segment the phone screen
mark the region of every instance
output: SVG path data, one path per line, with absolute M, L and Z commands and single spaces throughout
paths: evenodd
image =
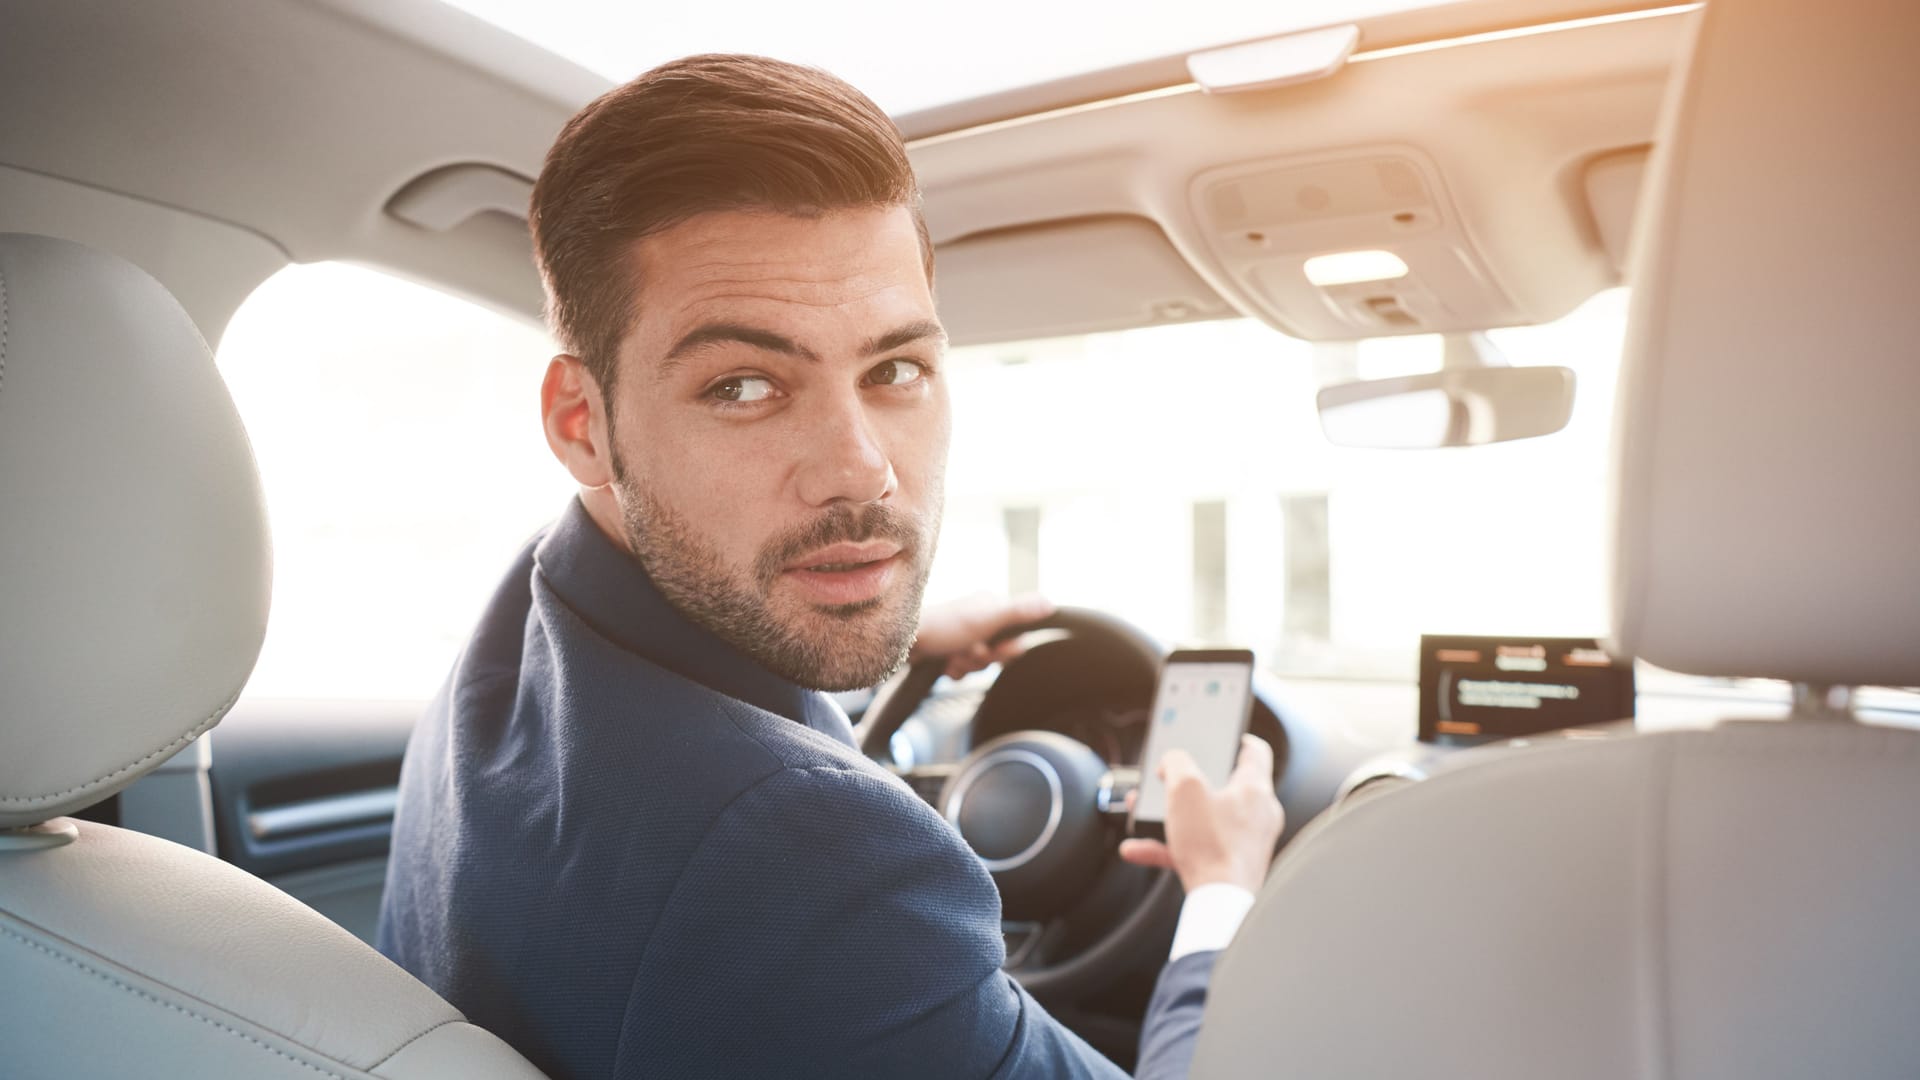
M 1181 748 L 1191 755 L 1210 784 L 1218 788 L 1226 783 L 1236 759 L 1240 736 L 1246 729 L 1251 703 L 1252 654 L 1216 653 L 1203 660 L 1186 660 L 1176 652 L 1164 666 L 1152 711 L 1133 817 L 1135 821 L 1164 822 L 1167 790 L 1157 774 L 1160 758 L 1170 749 Z

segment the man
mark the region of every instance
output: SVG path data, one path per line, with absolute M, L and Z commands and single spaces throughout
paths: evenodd
M 712 56 L 673 62 L 603 96 L 566 125 L 533 193 L 533 236 L 563 354 L 549 365 L 540 399 L 549 446 L 580 484 L 579 500 L 517 560 L 409 746 L 380 935 L 383 950 L 555 1077 L 828 1076 L 1037 1077 L 1118 1075 L 1116 1068 L 1054 1020 L 1007 975 L 993 882 L 957 834 L 906 787 L 855 750 L 846 718 L 822 691 L 874 686 L 909 656 L 939 524 L 949 420 L 928 238 L 899 132 L 869 100 L 830 75 L 759 58 Z M 1169 758 L 1169 845 L 1129 841 L 1123 856 L 1176 870 L 1191 895 L 1142 1043 L 1148 1068 L 1183 1072 L 1213 954 L 1233 932 L 1265 870 L 1280 828 L 1266 745 L 1250 739 L 1232 785 L 1212 792 L 1185 758 Z M 916 647 L 962 667 L 986 662 L 989 634 L 1040 612 L 1020 607 L 928 618 Z

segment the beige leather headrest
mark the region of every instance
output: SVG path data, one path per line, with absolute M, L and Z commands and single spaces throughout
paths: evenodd
M 1695 52 L 1676 77 L 1640 216 L 1631 278 L 1634 290 L 1617 425 L 1615 646 L 1682 672 L 1841 684 L 1920 685 L 1920 236 L 1920 5 L 1908 0 L 1714 0 L 1705 6 Z
M 270 589 L 269 541 L 258 480 L 245 432 L 199 332 L 159 282 L 123 260 L 67 241 L 0 233 L 0 828 L 33 823 L 97 803 L 151 769 L 217 722 L 247 680 L 264 634 Z

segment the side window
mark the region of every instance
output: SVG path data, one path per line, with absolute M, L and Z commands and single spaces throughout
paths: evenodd
M 251 697 L 416 699 L 432 696 L 521 543 L 560 512 L 574 487 L 545 444 L 539 423 L 538 390 L 546 362 L 556 350 L 542 329 L 473 303 L 363 267 L 329 263 L 289 267 L 265 282 L 234 316 L 216 357 L 251 436 L 268 505 L 274 544 L 274 592 L 265 646 L 245 694 Z

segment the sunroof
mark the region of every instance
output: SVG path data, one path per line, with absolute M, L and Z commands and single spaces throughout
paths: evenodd
M 894 116 L 1119 65 L 1338 22 L 1435 5 L 1444 0 L 1196 0 L 1176 4 L 1158 0 L 987 0 L 921 4 L 859 0 L 680 0 L 670 3 L 610 2 L 606 0 L 446 0 L 453 5 L 618 82 L 669 59 L 701 52 L 757 53 L 823 67 L 854 83 Z

